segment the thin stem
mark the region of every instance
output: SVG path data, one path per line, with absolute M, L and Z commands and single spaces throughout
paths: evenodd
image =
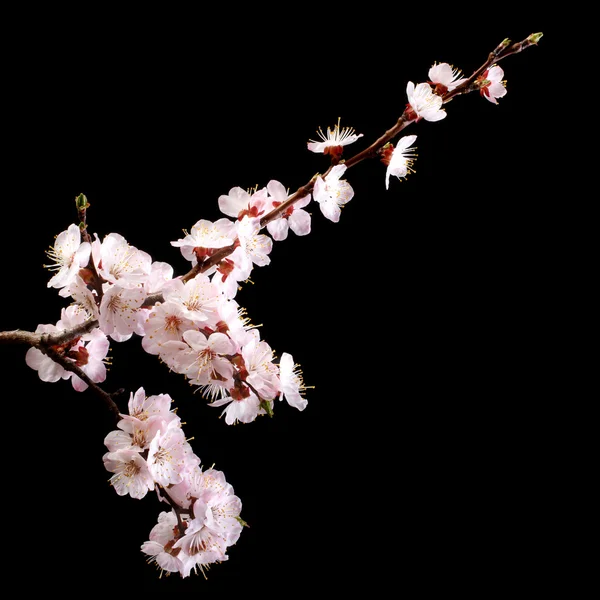
M 36 333 L 18 330 L 0 332 L 0 344 L 22 344 L 37 348 L 65 369 L 75 374 L 87 384 L 92 391 L 104 401 L 117 420 L 120 420 L 120 412 L 112 397 L 120 394 L 122 390 L 111 394 L 103 390 L 97 383 L 93 382 L 83 370 L 74 363 L 66 358 L 59 349 L 66 344 L 73 341 L 98 326 L 98 320 L 89 320 L 73 328 L 53 334 L 43 333 Z
M 82 369 L 72 362 L 67 359 L 53 347 L 48 347 L 39 349 L 65 369 L 73 373 L 85 382 L 94 393 L 102 399 L 113 414 L 117 422 L 121 419 L 120 411 L 112 397 L 121 394 L 122 390 L 111 394 L 103 390 L 99 385 L 92 381 Z
M 185 528 L 182 521 L 181 516 L 182 513 L 190 514 L 193 518 L 192 509 L 185 509 L 177 504 L 170 496 L 164 487 L 160 485 L 155 483 L 155 491 L 159 497 L 164 496 L 172 508 L 175 513 L 177 519 L 178 527 L 181 537 L 185 534 Z

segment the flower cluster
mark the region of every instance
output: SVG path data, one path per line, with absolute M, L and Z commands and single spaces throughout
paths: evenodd
M 226 549 L 238 540 L 244 524 L 240 516 L 242 504 L 221 472 L 212 468 L 204 471 L 200 467 L 200 460 L 194 453 L 181 428 L 181 420 L 171 408 L 172 400 L 168 394 L 146 396 L 144 388 L 139 388 L 135 393 L 131 393 L 128 405 L 128 414 L 122 414 L 116 429 L 108 434 L 104 441 L 108 451 L 103 458 L 104 466 L 112 475 L 110 482 L 118 495 L 141 499 L 150 491 L 155 490 L 160 500 L 170 505 L 171 510 L 160 513 L 157 524 L 151 530 L 148 541 L 141 546 L 141 550 L 164 572 L 177 572 L 184 578 L 197 569 L 203 570 L 213 563 L 227 561 Z
M 53 345 L 53 350 L 64 358 L 68 362 L 80 367 L 87 376 L 94 382 L 103 382 L 106 378 L 106 365 L 108 361 L 109 342 L 106 336 L 97 326 L 89 332 L 61 344 Z M 37 371 L 40 379 L 46 382 L 71 379 L 73 388 L 77 391 L 83 391 L 89 387 L 79 376 L 67 369 L 37 348 L 32 347 L 27 351 L 25 359 L 28 366 Z M 89 318 L 89 314 L 81 305 L 75 304 L 61 310 L 61 318 L 55 325 L 49 324 L 41 324 L 37 326 L 36 333 L 51 334 L 58 334 L 82 324 Z

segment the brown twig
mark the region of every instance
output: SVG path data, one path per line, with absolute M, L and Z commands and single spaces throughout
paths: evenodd
M 53 360 L 59 364 L 65 369 L 75 374 L 86 383 L 93 392 L 103 400 L 115 418 L 117 422 L 121 419 L 120 411 L 112 397 L 122 394 L 122 389 L 112 394 L 105 391 L 96 383 L 92 381 L 84 371 L 74 363 L 70 361 L 53 347 L 51 346 L 44 348 L 38 348 Z
M 79 337 L 91 331 L 99 325 L 98 321 L 92 319 L 74 327 L 54 334 L 42 333 L 37 333 L 21 330 L 4 331 L 0 333 L 0 344 L 19 344 L 32 346 L 41 349 L 53 346 L 62 345 Z
M 89 320 L 73 328 L 53 334 L 43 333 L 35 333 L 21 330 L 17 330 L 0 332 L 0 344 L 18 344 L 27 345 L 38 349 L 67 370 L 75 374 L 87 384 L 91 390 L 103 400 L 118 421 L 120 417 L 120 412 L 112 397 L 121 393 L 121 391 L 111 394 L 105 391 L 88 377 L 84 371 L 60 352 L 59 348 L 80 337 L 98 326 L 98 320 Z

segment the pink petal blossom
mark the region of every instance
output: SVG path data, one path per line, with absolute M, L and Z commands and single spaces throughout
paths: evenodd
M 177 422 L 172 421 L 168 426 L 165 432 L 158 432 L 150 444 L 148 452 L 148 467 L 152 476 L 157 483 L 164 486 L 180 483 L 183 478 L 183 472 L 191 469 L 199 463 L 199 459 L 195 456 L 181 428 L 177 426 Z
M 152 557 L 152 561 L 156 563 L 163 571 L 170 572 L 178 572 L 183 575 L 185 571 L 185 566 L 184 562 L 186 558 L 185 552 L 181 552 L 180 548 L 174 548 L 175 537 L 175 533 L 178 523 L 177 518 L 173 512 L 160 512 L 158 519 L 158 523 L 152 529 L 150 533 L 150 540 L 141 545 L 141 551 Z
M 144 334 L 143 323 L 143 316 L 138 310 L 144 301 L 146 296 L 145 292 L 143 287 L 125 288 L 118 285 L 113 285 L 105 284 L 105 288 L 100 308 L 100 326 L 102 330 L 106 335 L 110 335 L 114 332 L 127 336 L 140 330 Z
M 182 315 L 187 319 L 197 324 L 202 324 L 212 321 L 216 315 L 220 297 L 219 291 L 205 274 L 200 273 L 185 283 L 180 279 L 174 279 L 163 289 L 163 295 L 165 302 L 170 302 L 178 304 L 182 310 Z
M 148 465 L 140 453 L 135 450 L 129 449 L 121 449 L 114 452 L 110 452 L 104 455 L 103 460 L 105 468 L 115 474 L 110 478 L 110 482 L 117 494 L 121 496 L 129 494 L 133 498 L 139 499 L 143 497 L 154 488 L 154 481 L 149 470 Z
M 146 352 L 156 355 L 160 354 L 163 344 L 169 341 L 181 341 L 184 332 L 195 327 L 194 323 L 186 314 L 186 312 L 182 306 L 174 302 L 167 301 L 154 307 L 143 324 L 145 335 L 142 340 L 142 346 Z
M 205 385 L 211 383 L 216 374 L 225 379 L 230 379 L 233 374 L 233 367 L 230 360 L 223 355 L 230 355 L 235 347 L 227 335 L 217 332 L 211 334 L 208 338 L 202 332 L 190 330 L 184 333 L 183 338 L 189 347 L 189 351 L 185 351 L 178 357 L 179 367 L 179 372 L 186 375 L 195 385 Z

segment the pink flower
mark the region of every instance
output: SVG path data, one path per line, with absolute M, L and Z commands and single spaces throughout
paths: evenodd
M 200 463 L 185 438 L 184 434 L 177 421 L 171 421 L 164 433 L 159 431 L 150 444 L 148 451 L 148 467 L 153 478 L 156 482 L 163 486 L 180 483 L 183 479 L 183 472 L 190 470 Z
M 185 315 L 184 308 L 180 305 L 169 301 L 155 306 L 144 323 L 145 335 L 142 340 L 142 346 L 146 352 L 156 355 L 160 354 L 162 345 L 169 341 L 181 341 L 184 332 L 194 328 L 194 323 Z
M 146 295 L 143 287 L 124 288 L 119 285 L 104 284 L 105 289 L 100 307 L 100 326 L 105 335 L 110 335 L 114 332 L 126 336 L 135 332 L 144 333 L 143 324 L 143 314 L 138 310 L 144 302 Z
M 186 569 L 187 555 L 178 548 L 174 548 L 176 537 L 175 532 L 178 531 L 178 523 L 176 515 L 172 512 L 160 512 L 158 519 L 158 523 L 152 529 L 150 533 L 150 540 L 144 543 L 141 547 L 142 552 L 152 557 L 151 561 L 156 562 L 160 569 L 167 572 L 178 572 L 183 576 L 189 574 L 189 569 Z
M 184 333 L 183 337 L 188 346 L 187 350 L 180 351 L 179 355 L 175 359 L 176 370 L 191 379 L 193 384 L 204 385 L 211 383 L 213 379 L 223 378 L 227 380 L 231 378 L 234 371 L 230 360 L 224 356 L 232 353 L 234 346 L 228 336 L 220 332 L 213 333 L 208 337 L 199 331 L 190 330 Z
M 154 481 L 146 462 L 138 451 L 131 449 L 121 449 L 114 452 L 106 453 L 103 457 L 104 466 L 110 472 L 115 474 L 110 478 L 110 482 L 117 494 L 121 496 L 129 494 L 133 498 L 140 499 L 144 497 L 148 492 L 154 488 Z
M 204 324 L 213 320 L 216 315 L 220 297 L 219 291 L 205 274 L 198 274 L 192 279 L 184 283 L 181 279 L 174 279 L 162 289 L 165 302 L 170 302 L 175 303 L 181 307 L 183 316 L 197 325 Z

